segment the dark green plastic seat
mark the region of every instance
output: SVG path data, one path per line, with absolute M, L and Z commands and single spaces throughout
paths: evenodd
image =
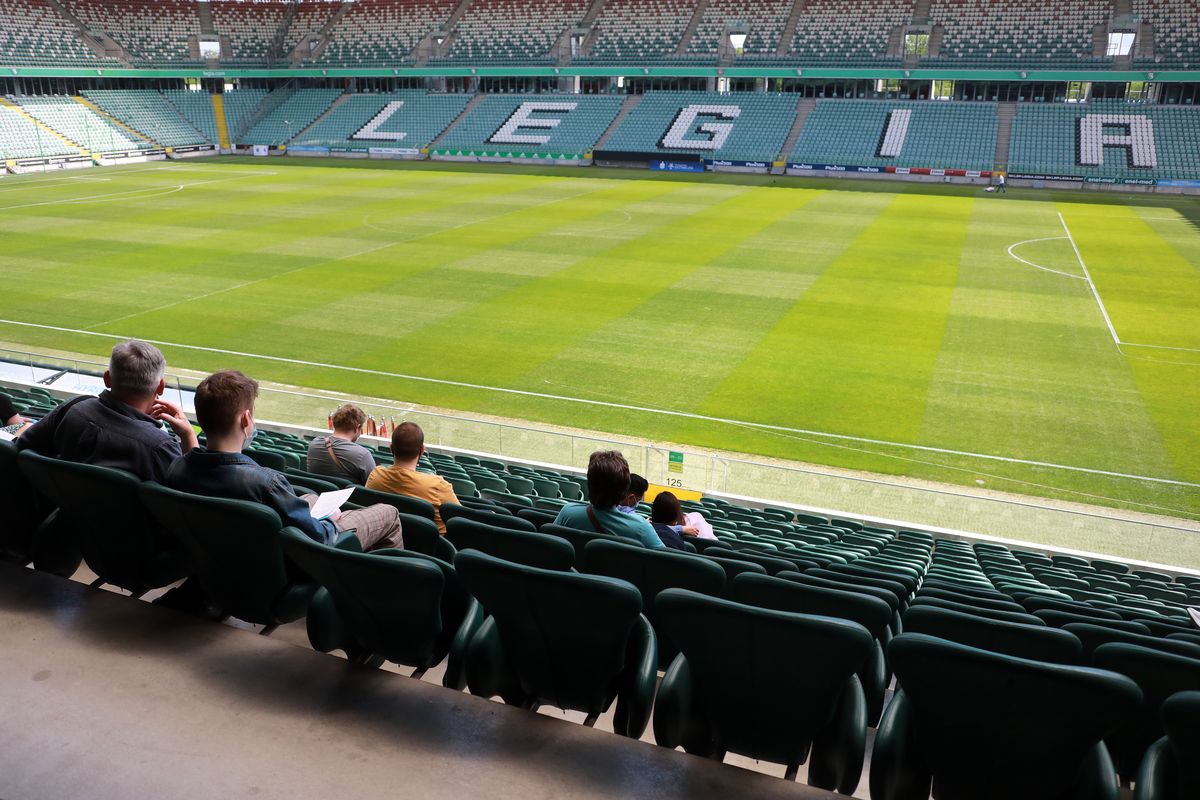
M 556 518 L 556 514 L 545 510 L 537 509 L 522 509 L 516 513 L 516 517 L 529 521 L 538 529 L 547 524 L 552 524 Z
M 191 495 L 150 482 L 141 485 L 139 490 L 142 503 L 158 523 L 183 542 L 191 556 L 196 576 L 208 596 L 227 613 L 242 620 L 267 626 L 267 632 L 277 625 L 302 618 L 317 587 L 312 580 L 286 561 L 282 548 L 281 519 L 271 508 L 253 502 Z
M 454 564 L 466 588 L 480 601 L 488 616 L 468 644 L 465 670 L 470 693 L 486 697 L 501 696 L 507 703 L 534 710 L 541 705 L 584 712 L 590 725 L 616 701 L 614 730 L 635 740 L 643 734 L 649 719 L 655 693 L 657 654 L 654 630 L 641 611 L 641 596 L 637 589 L 624 581 L 605 577 L 529 567 L 470 550 L 458 553 Z
M 468 507 L 461 505 L 449 503 L 443 503 L 440 508 L 443 521 L 448 525 L 450 520 L 459 517 L 485 524 L 532 532 L 536 531 L 536 526 L 530 521 L 514 516 L 511 512 L 495 510 L 485 510 L 480 507 Z
M 569 542 L 556 536 L 529 531 L 523 531 L 485 524 L 461 517 L 457 517 L 447 521 L 447 538 L 460 551 L 472 549 L 521 564 L 551 570 L 571 570 L 577 557 L 575 551 Z
M 892 608 L 882 600 L 851 591 L 806 585 L 789 580 L 752 574 L 742 574 L 737 577 L 729 594 L 730 599 L 744 604 L 784 611 L 852 620 L 865 627 L 875 640 L 870 653 L 861 666 L 856 669 L 867 705 L 867 723 L 870 728 L 876 726 L 883 711 L 887 671 L 883 647 L 892 617 Z
M 982 597 L 960 591 L 940 588 L 923 584 L 916 596 L 935 598 L 975 607 L 988 609 L 1021 613 L 1027 613 L 1026 609 L 1011 599 L 997 599 L 986 597 Z
M 581 572 L 623 579 L 638 588 L 643 600 L 643 612 L 655 628 L 658 641 L 659 668 L 666 668 L 678 652 L 678 647 L 671 638 L 658 630 L 655 608 L 655 599 L 661 591 L 670 588 L 683 588 L 710 595 L 719 595 L 726 586 L 726 574 L 723 568 L 710 560 L 672 550 L 649 550 L 641 546 L 612 541 L 597 540 L 587 544 L 581 556 L 577 551 L 577 564 Z
M 941 608 L 991 619 L 1029 625 L 1045 625 L 1044 621 L 1035 615 L 1020 612 L 996 610 L 970 604 L 951 601 L 925 595 L 917 595 L 910 604 L 908 609 L 925 606 Z
M 1150 631 L 1148 627 L 1140 623 L 1123 620 L 1098 619 L 1094 616 L 1052 609 L 1042 609 L 1035 612 L 1035 616 L 1041 618 L 1046 624 L 1056 627 L 1061 627 L 1070 623 L 1086 623 L 1104 626 L 1116 630 L 1145 635 L 1149 635 Z
M 662 592 L 655 603 L 661 626 L 678 644 L 681 651 L 664 675 L 655 708 L 654 733 L 657 744 L 672 748 L 683 746 L 688 753 L 721 759 L 727 752 L 785 765 L 787 778 L 794 779 L 800 764 L 808 762 L 808 784 L 852 795 L 861 777 L 866 735 L 866 705 L 856 671 L 869 656 L 874 641 L 867 629 L 852 621 L 759 608 L 684 590 L 672 589 Z
M 1081 644 L 1075 636 L 1067 631 L 1043 625 L 1031 625 L 999 620 L 927 605 L 913 605 L 907 610 L 902 620 L 905 632 L 922 633 L 973 647 L 1027 659 L 1063 664 L 1082 664 Z
M 353 662 L 368 663 L 385 660 L 415 668 L 415 678 L 452 655 L 443 679 L 443 685 L 460 690 L 466 686 L 461 657 L 470 636 L 482 621 L 482 610 L 459 582 L 452 566 L 433 557 L 388 548 L 367 554 L 324 546 L 290 528 L 283 531 L 283 547 L 288 556 L 321 586 L 312 599 L 306 621 L 311 645 L 321 653 L 342 649 Z
M 548 523 L 539 527 L 539 532 L 565 539 L 572 544 L 575 550 L 577 562 L 581 560 L 587 544 L 594 541 L 622 542 L 621 538 L 611 534 L 602 534 L 597 532 L 580 530 L 552 523 Z
M 3 503 L 4 524 L 0 526 L 0 560 L 15 562 L 24 565 L 33 560 L 35 541 L 39 528 L 53 511 L 53 507 L 35 489 L 18 467 L 18 456 L 16 446 L 12 442 L 0 441 L 0 497 Z M 68 574 L 72 574 L 79 565 L 79 557 L 73 545 L 71 549 L 74 567 Z
M 244 451 L 244 454 L 261 466 L 282 472 L 290 467 L 298 468 L 301 465 L 291 463 L 289 459 L 283 454 L 273 450 L 257 448 L 251 448 Z
M 1091 662 L 1093 666 L 1119 673 L 1131 679 L 1141 688 L 1144 699 L 1139 711 L 1118 730 L 1106 739 L 1115 765 L 1122 778 L 1131 781 L 1136 775 L 1147 749 L 1164 734 L 1160 707 L 1166 699 L 1179 691 L 1200 691 L 1200 660 L 1124 643 L 1110 643 L 1099 646 L 1092 654 Z
M 1074 634 L 1082 643 L 1082 657 L 1085 662 L 1089 661 L 1094 651 L 1102 645 L 1112 643 L 1132 644 L 1192 658 L 1200 658 L 1200 640 L 1193 642 L 1121 631 L 1100 624 L 1078 623 L 1069 623 L 1062 628 Z
M 986 651 L 918 633 L 904 633 L 889 645 L 889 658 L 898 680 L 897 690 L 880 723 L 872 754 L 870 786 L 872 800 L 928 800 L 932 789 L 941 800 L 1118 800 L 1119 791 L 1112 763 L 1102 741 L 1134 715 L 1142 697 L 1136 684 L 1124 676 L 1091 668 L 1044 663 Z
M 106 467 L 76 463 L 44 456 L 30 450 L 18 453 L 19 468 L 35 489 L 58 506 L 57 524 L 71 531 L 84 560 L 102 583 L 112 584 L 139 596 L 150 589 L 166 586 L 188 575 L 191 568 L 186 551 L 177 540 L 161 530 L 146 512 L 139 498 L 140 479 L 130 473 Z
M 767 569 L 761 565 L 745 559 L 738 558 L 736 554 L 727 557 L 719 548 L 706 550 L 702 557 L 720 566 L 726 572 L 726 585 L 727 589 L 738 575 L 747 572 L 767 575 Z M 714 553 L 723 553 L 715 556 Z
M 298 481 L 309 480 L 318 480 L 333 485 L 337 488 L 348 488 L 354 484 L 348 479 L 342 476 L 333 476 L 315 473 L 300 469 L 288 468 L 283 471 L 290 481 L 294 483 Z
M 890 579 L 868 574 L 843 572 L 840 568 L 846 565 L 831 565 L 830 567 L 806 572 L 806 574 L 848 584 L 855 584 L 871 586 L 885 589 L 893 593 L 898 599 L 900 611 L 906 608 L 911 593 L 904 584 Z
M 1200 796 L 1200 760 L 1196 757 L 1200 750 L 1200 691 L 1188 691 L 1174 694 L 1164 701 L 1161 709 L 1162 723 L 1166 734 L 1149 748 L 1143 761 L 1137 779 L 1133 800 L 1191 800 Z

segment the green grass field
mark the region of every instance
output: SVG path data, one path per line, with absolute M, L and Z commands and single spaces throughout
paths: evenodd
M 707 447 L 1054 497 L 1196 518 L 1200 510 L 1200 202 L 1193 199 L 1015 191 L 997 197 L 973 188 L 719 176 L 697 178 L 619 171 L 308 162 L 260 159 L 156 164 L 0 181 L 0 341 L 102 356 L 113 342 L 90 331 L 518 390 L 529 395 L 164 346 L 172 365 L 203 370 L 236 366 L 262 379 Z M 1170 483 L 1023 463 L 1036 462 L 1174 481 Z

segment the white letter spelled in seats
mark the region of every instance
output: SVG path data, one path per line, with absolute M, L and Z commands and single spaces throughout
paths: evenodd
M 734 128 L 732 122 L 703 122 L 697 126 L 697 118 L 702 117 L 714 117 L 721 120 L 733 120 L 741 115 L 741 107 L 734 105 L 693 104 L 682 108 L 660 142 L 660 147 L 680 149 L 692 149 L 717 150 L 723 146 Z M 694 134 L 707 134 L 707 138 L 688 138 Z
M 890 112 L 886 115 L 885 127 L 880 138 L 880 142 L 876 155 L 880 157 L 898 157 L 903 149 L 912 115 L 912 109 L 898 109 Z
M 1152 119 L 1141 115 L 1107 114 L 1087 114 L 1078 120 L 1078 164 L 1085 166 L 1104 166 L 1104 149 L 1107 145 L 1125 148 L 1129 165 L 1135 168 L 1157 168 L 1156 150 Z M 1125 133 L 1105 133 L 1104 126 L 1117 126 Z
M 405 101 L 391 101 L 367 124 L 352 136 L 351 139 L 362 140 L 393 141 L 401 141 L 407 136 L 407 132 L 396 132 L 380 131 L 379 128 L 404 106 Z
M 535 144 L 542 145 L 548 143 L 551 137 L 549 134 L 522 134 L 517 132 L 521 129 L 530 129 L 551 130 L 561 125 L 562 117 L 535 117 L 534 114 L 540 112 L 560 112 L 564 115 L 574 110 L 578 104 L 574 102 L 523 102 L 486 142 L 496 144 Z

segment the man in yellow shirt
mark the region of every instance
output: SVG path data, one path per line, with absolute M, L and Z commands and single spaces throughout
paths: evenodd
M 395 461 L 394 465 L 376 467 L 370 474 L 366 483 L 366 488 L 378 491 L 415 497 L 428 501 L 434 506 L 436 523 L 441 535 L 445 535 L 446 529 L 440 514 L 441 503 L 459 503 L 450 483 L 440 476 L 418 472 L 417 467 L 421 455 L 425 452 L 423 430 L 414 422 L 405 422 L 395 427 L 392 434 L 390 448 Z

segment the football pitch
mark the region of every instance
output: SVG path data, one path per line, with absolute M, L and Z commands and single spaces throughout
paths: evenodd
M 200 370 L 235 367 L 264 380 L 676 443 L 1079 501 L 1194 519 L 1200 517 L 1200 200 L 1154 196 L 1016 191 L 1000 196 L 974 188 L 740 176 L 675 176 L 638 172 L 441 164 L 390 165 L 211 158 L 0 180 L 0 342 L 103 356 L 117 337 L 135 336 L 162 343 L 171 366 Z

